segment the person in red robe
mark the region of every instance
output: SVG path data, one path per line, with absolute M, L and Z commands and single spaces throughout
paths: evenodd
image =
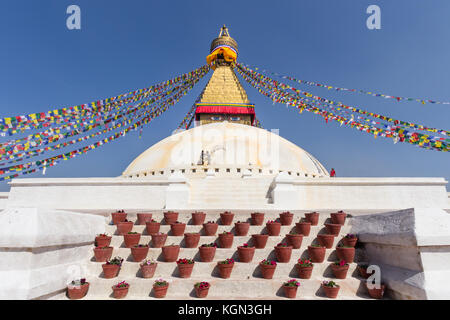
M 335 177 L 336 175 L 336 173 L 333 167 L 330 172 L 330 177 Z

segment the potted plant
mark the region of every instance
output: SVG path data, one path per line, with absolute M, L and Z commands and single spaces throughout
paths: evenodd
M 293 218 L 293 214 L 288 211 L 285 212 L 281 213 L 280 214 L 280 219 L 281 225 L 291 225 L 292 223 Z
M 226 211 L 220 214 L 220 216 L 222 225 L 231 225 L 234 215 L 233 213 Z
M 250 225 L 251 224 L 247 222 L 243 222 L 239 221 L 235 223 L 235 230 L 236 236 L 246 236 L 248 232 Z
M 190 277 L 195 263 L 193 259 L 188 259 L 185 258 L 177 260 L 177 264 L 179 272 L 181 278 L 188 278 Z
M 198 246 L 199 241 L 200 237 L 200 233 L 196 232 L 191 232 L 193 233 L 185 233 L 184 235 L 185 247 L 188 248 L 194 248 Z
M 126 234 L 132 230 L 133 226 L 133 222 L 126 219 L 123 221 L 121 221 L 117 223 L 117 231 L 119 235 L 123 235 Z
M 222 261 L 218 261 L 218 265 L 220 277 L 225 279 L 230 277 L 234 264 L 234 259 L 230 258 Z
M 366 286 L 368 290 L 368 292 L 371 297 L 375 299 L 382 299 L 383 296 L 385 291 L 385 286 L 384 284 L 380 284 L 378 287 L 374 284 L 369 284 L 371 283 L 366 282 Z
M 140 265 L 141 274 L 143 278 L 151 278 L 153 277 L 158 263 L 152 260 L 144 260 Z
M 323 246 L 324 246 L 328 249 L 332 248 L 334 241 L 335 236 L 331 234 L 318 234 L 317 237 L 318 242 Z
M 354 261 L 355 253 L 355 249 L 354 247 L 346 246 L 340 243 L 336 249 L 337 253 L 339 259 L 344 260 L 350 263 L 351 263 Z
M 193 225 L 202 225 L 204 222 L 206 217 L 206 213 L 202 212 L 193 212 L 192 215 L 192 219 Z
M 311 227 L 311 223 L 307 221 L 303 221 L 305 220 L 303 219 L 296 223 L 296 228 L 297 232 L 298 232 L 304 236 L 309 236 Z
M 286 263 L 290 261 L 291 256 L 292 252 L 292 246 L 290 246 L 286 243 L 278 243 L 277 246 L 274 247 L 275 249 L 276 258 L 278 262 Z
M 108 234 L 104 233 L 102 234 L 98 234 L 95 238 L 95 247 L 107 247 L 110 245 L 112 237 L 107 235 Z
M 116 299 L 124 298 L 127 294 L 130 286 L 127 282 L 123 281 L 111 287 L 113 288 L 113 294 Z
M 162 248 L 162 254 L 165 262 L 175 262 L 177 259 L 179 254 L 180 248 L 180 246 L 179 245 L 171 244 L 172 245 L 164 246 Z
M 97 247 L 93 249 L 94 251 L 95 260 L 98 262 L 104 262 L 111 258 L 113 250 L 113 247 L 109 246 L 104 246 L 106 247 Z
M 117 276 L 118 274 L 123 261 L 123 258 L 119 257 L 112 258 L 114 259 L 109 260 L 104 264 L 102 264 L 103 271 L 104 275 L 104 278 L 113 278 Z
M 133 257 L 134 261 L 139 262 L 145 259 L 147 255 L 149 250 L 149 246 L 146 244 L 139 244 L 132 247 L 131 248 L 131 253 Z
M 151 238 L 152 246 L 155 248 L 159 248 L 163 247 L 165 243 L 168 236 L 167 233 L 158 232 L 151 234 Z
M 267 234 L 253 234 L 252 237 L 253 240 L 255 245 L 255 248 L 260 249 L 265 248 L 269 235 Z
M 319 213 L 317 212 L 311 212 L 309 213 L 305 213 L 305 217 L 307 221 L 311 223 L 312 226 L 314 226 L 318 225 L 319 215 Z
M 218 228 L 218 224 L 216 222 L 212 221 L 208 221 L 208 222 L 203 224 L 204 232 L 206 236 L 214 236 L 216 233 Z
M 173 236 L 182 236 L 184 233 L 186 225 L 185 223 L 182 223 L 178 221 L 174 221 L 176 222 L 170 224 L 170 228 Z
M 288 234 L 286 234 L 286 239 L 288 244 L 294 248 L 292 249 L 299 249 L 301 246 L 303 238 L 303 235 L 298 233 L 294 230 L 293 230 Z
M 324 291 L 326 296 L 329 298 L 336 298 L 338 294 L 340 287 L 340 286 L 333 281 L 323 281 L 321 285 Z
M 356 235 L 348 233 L 342 240 L 343 244 L 347 246 L 355 247 L 358 239 Z
M 320 263 L 324 261 L 326 248 L 325 247 L 320 245 L 313 244 L 309 246 L 308 247 L 308 254 L 311 261 L 316 263 Z
M 138 220 L 138 224 L 141 225 L 145 225 L 147 221 L 148 222 L 152 221 L 152 213 L 138 213 L 137 216 Z
M 166 296 L 169 285 L 169 284 L 166 280 L 160 279 L 156 279 L 153 285 L 154 294 L 155 298 L 163 298 Z
M 247 244 L 249 243 L 244 243 L 242 246 L 238 246 L 237 249 L 238 249 L 238 253 L 239 261 L 242 262 L 247 263 L 252 261 L 255 251 L 255 247 L 252 247 Z
M 201 281 L 203 282 L 199 282 L 195 283 L 194 287 L 198 298 L 205 298 L 208 294 L 208 292 L 211 284 L 205 281 Z
M 124 239 L 125 246 L 128 248 L 130 248 L 138 244 L 140 240 L 141 236 L 142 235 L 136 232 L 131 232 L 131 231 L 126 234 L 123 235 Z
M 296 279 L 292 279 L 288 281 L 283 283 L 283 287 L 285 295 L 288 298 L 295 298 L 297 294 L 297 290 L 300 285 L 300 284 Z
M 276 221 L 270 220 L 266 223 L 266 225 L 267 231 L 270 237 L 271 236 L 277 236 L 280 234 L 281 224 L 281 223 Z
M 164 219 L 167 225 L 169 225 L 177 221 L 178 219 L 178 212 L 170 211 L 168 211 L 163 213 L 164 215 Z
M 251 219 L 252 225 L 262 225 L 264 220 L 264 213 L 254 212 L 255 213 L 251 213 Z
M 228 232 L 224 231 L 223 233 L 219 234 L 219 243 L 221 248 L 231 248 L 233 243 L 234 235 L 230 232 Z
M 328 233 L 334 235 L 334 236 L 338 236 L 340 232 L 341 226 L 340 224 L 333 224 L 325 223 L 325 227 L 326 227 Z
M 217 244 L 213 242 L 214 243 L 206 244 L 202 244 L 199 248 L 199 252 L 201 261 L 204 262 L 212 262 L 215 255 Z
M 368 264 L 359 264 L 357 267 L 359 273 L 361 277 L 365 279 L 369 278 L 370 275 L 371 274 L 367 273 Z
M 153 219 L 150 220 L 152 221 L 148 221 L 144 224 L 146 224 L 146 231 L 148 235 L 151 235 L 155 233 L 159 232 L 160 228 L 160 223 Z
M 277 265 L 276 261 L 264 259 L 259 264 L 263 278 L 266 279 L 272 279 Z
M 336 279 L 345 279 L 349 268 L 349 264 L 344 260 L 340 260 L 340 261 L 332 263 L 331 266 L 331 268 Z
M 69 299 L 75 300 L 76 299 L 80 299 L 84 297 L 87 293 L 89 288 L 89 282 L 86 282 L 86 278 L 82 278 L 82 279 L 73 280 L 67 287 L 67 292 Z
M 127 213 L 124 212 L 124 210 L 119 210 L 111 214 L 112 216 L 112 221 L 114 225 L 117 225 L 118 222 L 125 221 L 127 216 Z
M 304 279 L 310 279 L 313 269 L 313 264 L 309 259 L 301 260 L 303 259 L 298 259 L 298 261 L 296 265 L 296 267 L 299 278 Z
M 346 217 L 347 214 L 343 211 L 341 210 L 335 213 L 332 213 L 330 214 L 331 218 L 333 224 L 337 224 L 344 225 Z

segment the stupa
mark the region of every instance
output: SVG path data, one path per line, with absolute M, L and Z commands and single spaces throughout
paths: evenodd
M 112 212 L 123 209 L 134 224 L 132 230 L 141 234 L 140 244 L 151 244 L 146 258 L 157 260 L 158 266 L 154 278 L 164 277 L 171 283 L 167 299 L 191 299 L 190 293 L 195 282 L 207 279 L 211 284 L 209 298 L 217 299 L 286 299 L 279 293 L 281 284 L 290 277 L 297 277 L 294 271 L 297 258 L 308 259 L 308 246 L 317 243 L 317 235 L 324 233 L 324 224 L 330 222 L 330 214 L 342 210 L 347 213 L 347 219 L 335 239 L 333 248 L 326 249 L 325 262 L 315 264 L 311 279 L 302 280 L 302 293 L 297 295 L 298 299 L 327 299 L 321 290 L 321 282 L 334 277 L 326 267 L 337 259 L 335 247 L 347 233 L 357 234 L 358 245 L 346 279 L 336 281 L 342 286 L 338 299 L 370 298 L 364 285 L 366 281 L 357 274 L 357 267 L 364 263 L 379 267 L 377 275 L 386 286 L 387 296 L 396 299 L 450 299 L 450 266 L 448 256 L 450 248 L 450 229 L 449 204 L 445 178 L 399 178 L 331 177 L 326 169 L 314 156 L 278 134 L 255 126 L 255 110 L 234 71 L 234 64 L 238 55 L 237 43 L 224 26 L 212 44 L 207 60 L 214 72 L 195 107 L 195 127 L 172 135 L 151 146 L 132 161 L 119 177 L 103 178 L 33 178 L 12 180 L 10 191 L 0 196 L 0 276 L 4 279 L 0 299 L 67 299 L 66 286 L 72 279 L 85 277 L 91 284 L 86 299 L 110 299 L 112 285 L 123 280 L 130 284 L 128 299 L 154 299 L 149 281 L 139 274 L 139 262 L 134 261 L 111 219 Z M 237 247 L 251 240 L 251 235 L 265 232 L 265 225 L 251 225 L 247 235 L 236 235 L 232 248 L 218 248 L 213 262 L 198 261 L 198 248 L 185 248 L 183 236 L 173 236 L 162 214 L 168 211 L 178 211 L 178 220 L 186 224 L 186 232 L 201 232 L 199 245 L 216 241 L 219 233 L 234 230 L 232 225 L 223 225 L 219 213 L 226 211 L 234 212 L 234 222 L 248 220 L 253 212 L 265 213 L 264 223 L 277 219 L 282 212 L 289 211 L 294 214 L 294 222 L 281 227 L 281 234 L 269 237 L 266 249 L 258 249 L 251 263 L 237 261 L 230 279 L 221 279 L 215 270 L 218 261 L 236 256 Z M 279 263 L 273 280 L 261 278 L 259 263 L 264 258 L 276 259 L 273 247 L 295 228 L 295 224 L 310 211 L 319 212 L 319 221 L 303 239 L 302 245 L 294 250 L 289 263 Z M 160 248 L 155 248 L 145 225 L 138 224 L 137 213 L 150 213 L 161 224 L 160 231 L 168 234 L 167 244 L 173 243 L 181 245 L 179 258 L 191 258 L 196 260 L 192 277 L 187 279 L 178 277 L 176 264 L 163 261 Z M 99 262 L 95 261 L 93 252 L 95 235 L 105 232 L 112 236 L 113 256 L 126 258 L 117 278 L 105 279 Z M 206 221 L 219 221 L 219 229 L 214 237 L 204 235 L 202 225 L 192 225 L 191 214 L 194 210 L 206 212 Z

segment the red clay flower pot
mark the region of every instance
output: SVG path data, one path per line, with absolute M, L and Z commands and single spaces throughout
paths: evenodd
M 276 265 L 268 265 L 262 264 L 260 263 L 261 272 L 264 279 L 272 279 L 276 268 Z
M 140 266 L 141 274 L 143 278 L 152 278 L 154 275 L 157 265 L 157 263 L 153 263 L 155 264 L 142 265 Z
M 147 234 L 151 235 L 155 233 L 158 233 L 160 229 L 160 223 L 158 222 L 146 222 L 146 230 Z
M 110 236 L 96 236 L 95 239 L 95 246 L 98 247 L 108 247 L 110 245 L 112 237 Z
M 177 261 L 180 249 L 180 246 L 178 245 L 175 245 L 171 246 L 163 246 L 162 249 L 162 254 L 165 262 L 173 262 Z
M 361 277 L 365 279 L 370 278 L 368 277 L 372 274 L 367 273 L 367 268 L 365 267 L 359 266 L 358 264 L 357 268 Z
M 260 249 L 261 249 L 265 248 L 269 235 L 267 234 L 254 234 L 253 233 L 252 238 L 254 242 L 255 248 Z
M 292 252 L 292 246 L 283 247 L 281 246 L 274 246 L 275 250 L 276 258 L 278 262 L 286 263 L 290 261 L 291 256 Z
M 308 246 L 308 254 L 311 261 L 316 263 L 320 263 L 324 261 L 326 249 L 325 247 L 316 247 Z
M 200 246 L 199 249 L 200 258 L 202 262 L 212 262 L 214 258 L 216 250 L 216 247 L 204 247 Z
M 124 239 L 125 246 L 128 248 L 130 248 L 138 244 L 139 244 L 140 238 L 141 238 L 141 234 L 137 233 L 138 234 L 125 234 L 123 235 Z
M 95 249 L 94 247 L 94 252 L 95 260 L 98 262 L 105 262 L 111 258 L 113 250 L 113 247 L 102 248 L 100 247 L 96 247 Z
M 140 225 L 144 225 L 147 223 L 145 222 L 150 222 L 152 218 L 152 213 L 138 213 L 137 216 L 138 220 L 138 224 Z
M 198 245 L 200 237 L 200 233 L 186 233 L 184 234 L 185 246 L 187 248 L 196 248 Z
M 335 236 L 331 234 L 318 234 L 317 237 L 317 239 L 320 245 L 324 246 L 328 249 L 332 248 L 334 241 Z
M 235 230 L 236 236 L 245 236 L 249 233 L 248 232 L 250 226 L 250 223 L 246 222 L 236 222 L 235 225 Z
M 164 218 L 167 225 L 169 225 L 176 222 L 178 219 L 178 212 L 168 211 L 169 212 L 164 212 Z
M 122 222 L 126 220 L 127 215 L 128 214 L 124 212 L 122 213 L 116 212 L 111 214 L 112 216 L 112 221 L 114 225 L 117 225 L 118 222 Z
M 369 294 L 372 298 L 377 299 L 382 299 L 382 298 L 384 294 L 385 289 L 385 285 L 380 285 L 380 288 L 375 288 L 369 289 L 367 282 L 366 285 Z
M 342 240 L 342 241 L 345 246 L 348 246 L 355 247 L 358 239 L 356 237 L 354 238 L 348 238 L 344 237 Z
M 195 287 L 196 294 L 198 298 L 203 298 L 207 297 L 209 291 L 209 287 L 207 288 L 202 289 Z
M 281 224 L 282 223 L 276 222 L 272 222 L 270 223 L 266 223 L 266 226 L 269 236 L 277 236 L 280 234 Z
M 154 297 L 157 298 L 164 298 L 166 296 L 169 285 L 168 283 L 167 285 L 163 286 L 153 286 L 154 293 Z
M 341 225 L 339 224 L 328 224 L 328 222 L 325 226 L 327 230 L 328 233 L 334 235 L 334 236 L 338 236 L 340 232 L 341 228 Z
M 346 278 L 349 267 L 349 265 L 340 266 L 333 263 L 331 266 L 331 268 L 336 279 L 344 279 Z
M 188 278 L 191 276 L 193 268 L 195 263 L 191 264 L 178 264 L 179 274 L 181 278 Z
M 289 212 L 284 212 L 280 214 L 280 219 L 281 225 L 285 226 L 286 225 L 291 225 L 293 220 L 293 214 Z
M 112 287 L 113 291 L 113 294 L 114 298 L 119 299 L 123 298 L 128 294 L 129 286 L 121 288 L 117 288 L 114 286 Z
M 117 225 L 117 231 L 119 235 L 122 235 L 127 234 L 127 233 L 132 231 L 133 227 L 133 222 L 129 221 L 125 222 L 118 222 Z
M 294 250 L 295 249 L 299 249 L 301 246 L 303 238 L 303 235 L 301 234 L 286 234 L 287 241 L 288 245 L 292 246 Z
M 173 223 L 169 225 L 173 236 L 181 236 L 183 235 L 185 230 L 186 224 L 182 223 Z
M 166 234 L 168 233 L 153 233 L 151 237 L 152 246 L 155 248 L 159 248 L 163 247 L 166 241 L 168 235 Z
M 323 285 L 321 285 L 325 293 L 325 295 L 329 298 L 336 298 L 338 294 L 340 287 L 328 287 L 322 284 Z
M 313 268 L 313 266 L 309 267 L 301 267 L 297 264 L 296 263 L 297 274 L 298 272 L 298 277 L 301 279 L 310 279 L 312 274 Z
M 310 213 L 305 213 L 305 217 L 307 221 L 311 223 L 312 226 L 314 226 L 318 225 L 319 215 L 320 214 L 316 212 L 312 212 Z
M 298 287 L 296 286 L 283 286 L 284 292 L 286 297 L 289 298 L 295 298 L 297 294 L 297 291 Z
M 253 247 L 248 247 L 238 246 L 238 253 L 239 261 L 241 262 L 248 263 L 252 261 L 255 252 L 255 248 Z
M 348 215 L 344 212 L 342 211 L 338 211 L 340 212 L 332 213 L 330 214 L 331 218 L 333 224 L 337 224 L 344 225 L 345 223 L 346 215 Z
M 233 243 L 234 235 L 231 233 L 223 233 L 219 234 L 219 243 L 221 248 L 231 248 Z
M 355 248 L 353 247 L 348 248 L 344 247 L 337 247 L 336 249 L 338 257 L 340 260 L 344 260 L 348 263 L 352 263 L 354 260 L 355 252 Z
M 220 277 L 225 279 L 230 278 L 231 273 L 234 265 L 234 263 L 230 264 L 219 264 L 218 262 L 218 265 Z
M 83 298 L 87 293 L 89 289 L 89 282 L 85 282 L 83 285 L 76 286 L 69 284 L 67 288 L 67 292 L 69 299 L 74 300 Z
M 218 224 L 216 223 L 204 223 L 203 225 L 205 236 L 214 236 L 216 233 L 218 228 Z
M 193 213 L 192 214 L 192 219 L 193 225 L 202 225 L 204 222 L 206 217 L 206 213 L 200 212 L 195 212 Z
M 311 227 L 311 223 L 309 222 L 300 222 L 296 223 L 296 228 L 297 232 L 303 235 L 304 236 L 309 236 Z
M 113 278 L 117 276 L 119 272 L 120 268 L 120 266 L 116 264 L 102 264 L 103 274 L 104 272 L 104 278 Z
M 220 214 L 221 220 L 222 225 L 231 225 L 232 221 L 234 217 L 234 214 L 230 212 L 225 212 Z
M 148 245 L 143 247 L 131 247 L 131 253 L 135 262 L 139 262 L 145 259 L 147 256 L 149 249 Z
M 256 213 L 251 213 L 251 221 L 252 225 L 262 225 L 264 220 L 264 213 L 260 213 L 254 212 Z

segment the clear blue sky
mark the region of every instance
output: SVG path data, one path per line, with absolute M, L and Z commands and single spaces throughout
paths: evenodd
M 225 23 L 239 45 L 239 61 L 263 67 L 303 79 L 350 88 L 359 88 L 400 96 L 450 101 L 450 0 L 344 1 L 241 1 L 229 0 L 225 1 L 71 0 L 1 0 L 0 5 L 0 117 L 44 111 L 51 108 L 77 105 L 150 85 L 189 71 L 204 64 L 211 40 L 217 36 L 220 26 Z M 405 143 L 393 144 L 392 139 L 377 138 L 331 122 L 327 125 L 321 117 L 305 112 L 300 115 L 282 105 L 275 105 L 244 83 L 250 99 L 256 106 L 257 115 L 266 129 L 278 128 L 282 136 L 307 150 L 321 161 L 327 169 L 334 167 L 338 176 L 383 177 L 443 177 L 450 180 L 450 154 L 422 149 Z M 153 144 L 169 135 L 178 125 L 207 81 L 210 74 L 174 107 L 145 128 L 141 140 L 136 132 L 81 156 L 48 169 L 45 177 L 99 177 L 118 176 L 134 158 Z M 345 93 L 336 94 L 323 89 L 297 85 L 302 89 L 372 111 L 408 121 L 450 130 L 450 105 L 423 105 Z M 67 30 L 66 25 L 66 8 L 71 4 L 80 5 L 82 18 L 82 30 Z M 366 29 L 366 9 L 371 3 L 381 6 L 381 30 Z M 4 181 L 0 186 L 0 191 L 9 190 Z M 42 177 L 41 172 L 25 177 Z

